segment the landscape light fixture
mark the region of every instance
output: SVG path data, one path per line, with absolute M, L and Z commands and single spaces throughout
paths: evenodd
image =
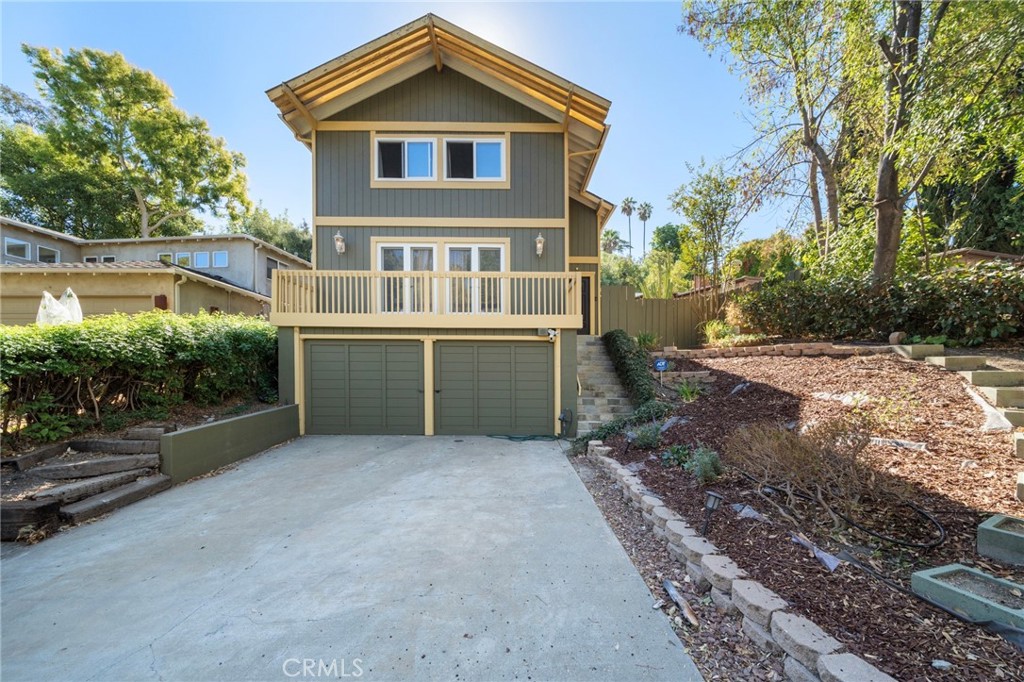
M 543 255 L 545 239 L 542 234 L 543 233 L 539 233 L 535 240 L 536 246 L 536 253 L 539 258 Z
M 340 255 L 344 254 L 346 250 L 345 238 L 339 231 L 333 236 L 334 244 L 337 254 Z
M 701 533 L 702 536 L 706 537 L 712 513 L 719 509 L 723 500 L 723 496 L 713 491 L 707 490 L 704 506 L 705 512 L 705 517 Z

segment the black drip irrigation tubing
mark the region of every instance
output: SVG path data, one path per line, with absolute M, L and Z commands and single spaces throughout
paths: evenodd
M 944 526 L 932 515 L 912 502 L 906 502 L 901 505 L 908 507 L 927 521 L 939 531 L 939 538 L 925 543 L 913 542 L 890 537 L 867 528 L 858 523 L 844 514 L 834 509 L 829 505 L 825 505 L 829 511 L 853 527 L 875 538 L 901 546 L 920 549 L 932 549 L 944 543 L 947 538 L 947 532 Z M 792 490 L 793 495 L 802 499 L 818 504 L 818 500 L 807 494 Z M 760 482 L 748 473 L 740 471 L 743 476 L 760 486 Z M 783 492 L 778 488 L 769 485 L 761 487 L 776 491 Z

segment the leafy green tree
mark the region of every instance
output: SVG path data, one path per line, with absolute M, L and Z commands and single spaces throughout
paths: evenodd
M 231 232 L 247 234 L 267 242 L 308 261 L 311 260 L 312 240 L 310 228 L 304 221 L 296 226 L 289 218 L 286 212 L 274 218 L 260 203 L 239 219 L 228 226 Z
M 612 253 L 602 253 L 601 258 L 601 285 L 629 285 L 638 290 L 642 288 L 644 277 L 642 267 L 631 258 Z
M 631 221 L 631 217 L 635 211 L 637 206 L 637 203 L 635 199 L 631 197 L 627 197 L 622 202 L 620 208 L 620 212 L 628 218 L 628 242 L 627 246 L 630 256 L 632 255 L 632 244 Z
M 60 191 L 28 192 L 34 169 L 55 159 L 53 185 L 71 185 L 89 168 L 96 175 L 87 192 L 109 206 L 123 206 L 109 214 L 113 222 L 113 236 L 124 236 L 129 218 L 134 217 L 131 234 L 146 237 L 200 228 L 198 213 L 239 219 L 248 205 L 243 156 L 228 150 L 223 139 L 212 136 L 206 122 L 175 107 L 170 89 L 153 74 L 130 65 L 121 54 L 89 49 L 62 51 L 26 46 L 21 47 L 32 65 L 48 116 L 28 123 L 32 133 L 45 139 L 46 144 L 29 138 L 28 131 L 12 132 L 14 127 L 26 122 L 4 125 L 4 138 L 20 152 L 13 163 L 5 163 L 5 193 L 9 202 L 37 215 L 60 214 L 62 210 L 51 202 L 60 197 Z
M 797 268 L 798 255 L 802 247 L 801 241 L 780 230 L 767 238 L 746 240 L 740 243 L 727 254 L 726 259 L 730 277 L 752 276 L 765 278 L 769 282 L 783 279 Z
M 651 217 L 653 210 L 653 206 L 648 202 L 643 202 L 637 207 L 638 218 L 643 222 L 643 238 L 642 255 L 646 257 L 646 247 L 647 243 L 646 236 L 646 223 Z
M 622 251 L 625 246 L 624 242 L 617 230 L 606 228 L 601 233 L 601 249 L 603 253 L 613 254 Z
M 654 229 L 651 242 L 652 246 L 652 250 L 671 253 L 674 259 L 678 259 L 680 255 L 680 226 L 672 223 L 667 223 Z

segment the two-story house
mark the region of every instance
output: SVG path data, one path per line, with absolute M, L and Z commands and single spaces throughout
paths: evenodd
M 200 310 L 265 315 L 269 312 L 272 274 L 275 269 L 308 270 L 312 264 L 266 242 L 244 234 L 196 235 L 139 239 L 113 239 L 89 240 L 0 216 L 0 243 L 3 259 L 0 268 L 0 324 L 23 324 L 34 322 L 43 290 L 58 296 L 69 286 L 77 293 L 86 316 L 117 312 L 134 313 L 157 308 L 192 314 Z
M 614 207 L 586 190 L 607 134 L 609 101 L 435 16 L 428 15 L 267 91 L 296 138 L 311 150 L 314 217 L 313 271 L 275 273 L 271 322 L 279 326 L 281 398 L 299 403 L 302 433 L 545 435 L 574 433 L 578 383 L 576 373 L 577 334 L 598 334 L 599 232 Z

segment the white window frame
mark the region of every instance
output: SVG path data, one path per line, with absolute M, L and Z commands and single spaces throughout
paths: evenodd
M 116 255 L 110 254 L 100 256 L 100 263 L 112 263 L 116 262 Z
M 377 244 L 377 271 L 383 273 L 392 273 L 400 271 L 385 271 L 383 265 L 383 253 L 385 249 L 394 249 L 401 248 L 403 252 L 403 272 L 438 272 L 438 244 L 427 242 L 383 242 Z M 384 310 L 385 291 L 386 281 L 382 278 L 378 290 L 379 302 L 376 308 L 383 314 L 402 314 L 419 313 L 424 311 L 414 311 L 410 309 L 414 298 L 412 294 L 412 278 L 403 278 L 402 310 Z M 430 249 L 432 256 L 433 269 L 428 271 L 411 270 L 413 248 L 422 249 Z M 435 303 L 437 299 L 437 283 L 435 280 L 431 294 Z
M 228 251 L 213 251 L 211 255 L 211 268 L 225 268 L 229 267 L 229 258 Z M 217 259 L 219 255 L 222 255 L 224 260 L 223 265 L 217 265 Z
M 48 261 L 42 261 L 42 250 L 46 249 L 45 250 L 53 252 L 55 255 L 55 259 L 52 263 L 61 263 L 61 251 L 55 248 L 42 245 L 36 245 L 36 257 L 37 261 L 42 263 Z
M 21 260 L 28 261 L 32 261 L 32 244 L 27 241 L 11 237 L 4 237 L 4 252 L 5 256 Z M 10 253 L 10 248 L 12 245 L 25 246 L 25 256 Z
M 272 271 L 275 269 L 286 269 L 283 263 L 279 260 L 275 258 L 268 256 L 264 264 L 267 277 L 265 278 L 269 281 L 272 280 Z M 270 265 L 271 261 L 277 264 L 276 268 L 271 268 Z
M 84 256 L 82 262 L 85 263 L 99 263 L 99 257 L 97 256 Z
M 373 137 L 373 161 L 374 169 L 373 176 L 375 181 L 403 183 L 408 182 L 436 182 L 438 169 L 437 159 L 438 139 L 433 136 L 411 136 L 393 137 Z M 431 174 L 427 176 L 408 177 L 408 159 L 407 146 L 409 142 L 420 143 L 429 143 L 431 147 L 430 162 Z M 380 143 L 402 143 L 402 151 L 403 177 L 399 178 L 381 176 Z
M 182 267 L 192 267 L 192 256 L 191 252 L 175 252 L 173 264 Z M 187 260 L 187 263 L 183 264 L 179 261 Z
M 169 264 L 174 264 L 174 252 L 159 252 L 157 255 L 157 261 L 162 262 Z M 163 258 L 166 257 L 166 260 Z
M 506 182 L 507 178 L 508 147 L 506 139 L 503 135 L 502 137 L 444 137 L 442 141 L 443 181 L 448 183 L 467 182 L 471 183 Z M 448 176 L 448 161 L 447 146 L 449 142 L 464 143 L 473 143 L 473 178 L 453 178 Z M 477 147 L 479 143 L 498 143 L 501 149 L 500 164 L 501 175 L 497 177 L 477 177 Z
M 451 304 L 455 299 L 452 288 L 456 280 L 450 280 L 446 294 L 446 312 L 453 314 L 465 314 L 502 315 L 505 310 L 505 289 L 504 282 L 499 280 L 498 288 L 499 308 L 493 311 L 481 311 L 480 296 L 480 279 L 471 279 L 471 311 L 454 311 Z M 489 249 L 498 249 L 500 256 L 498 274 L 506 272 L 506 261 L 507 255 L 504 243 L 486 242 L 478 243 L 449 243 L 445 244 L 444 272 L 450 272 L 450 254 L 452 249 L 462 250 L 471 249 L 471 266 L 470 273 L 479 273 L 479 252 L 480 248 Z
M 205 269 L 209 269 L 211 260 L 210 256 L 210 252 L 204 251 L 198 252 L 193 252 L 193 267 L 198 268 Z M 198 258 L 205 255 L 207 264 L 205 265 L 200 265 L 198 262 Z

